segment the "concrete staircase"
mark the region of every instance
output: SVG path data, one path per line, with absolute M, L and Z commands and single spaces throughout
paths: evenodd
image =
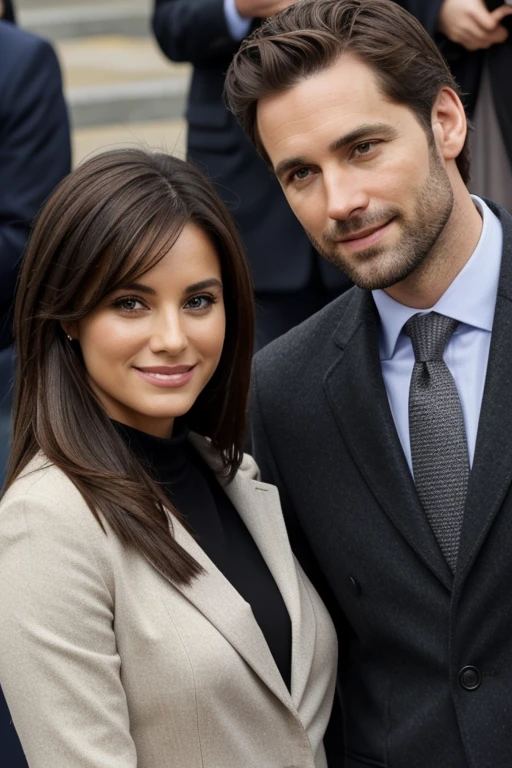
M 73 128 L 74 158 L 75 164 L 89 154 L 111 147 L 138 144 L 163 148 L 179 156 L 185 156 L 186 125 L 182 118 L 190 74 L 190 66 L 173 64 L 160 53 L 150 31 L 151 0 L 17 0 L 18 19 L 20 26 L 52 40 L 60 59 Z

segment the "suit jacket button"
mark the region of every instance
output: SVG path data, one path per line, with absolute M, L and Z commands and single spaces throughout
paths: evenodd
M 352 591 L 353 594 L 357 597 L 359 597 L 361 593 L 361 589 L 360 585 L 356 579 L 352 576 L 350 576 L 349 579 Z
M 481 681 L 481 675 L 479 670 L 473 666 L 466 666 L 459 671 L 459 682 L 462 688 L 468 691 L 473 691 L 480 687 Z

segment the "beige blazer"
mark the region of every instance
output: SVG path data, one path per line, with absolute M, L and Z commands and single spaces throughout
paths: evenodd
M 333 701 L 337 649 L 334 628 L 321 601 L 291 554 L 276 488 L 259 481 L 256 463 L 247 456 L 235 479 L 225 489 L 261 551 L 282 594 L 292 622 L 292 667 L 290 696 L 250 607 L 180 524 L 174 522 L 175 537 L 207 571 L 189 586 L 176 586 L 159 573 L 143 556 L 124 547 L 110 528 L 105 535 L 76 489 L 62 472 L 39 455 L 5 495 L 0 505 L 0 682 L 31 768 L 325 768 L 326 762 L 322 741 Z M 204 438 L 192 435 L 191 439 L 211 467 L 218 471 L 220 462 Z

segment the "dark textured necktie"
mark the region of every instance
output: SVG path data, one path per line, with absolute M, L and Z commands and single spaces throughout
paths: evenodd
M 461 405 L 454 380 L 443 358 L 444 349 L 459 322 L 435 312 L 422 315 L 416 313 L 404 326 L 404 331 L 411 339 L 415 357 L 409 396 L 409 424 L 413 471 L 416 488 L 426 515 L 442 551 L 452 570 L 455 571 L 460 533 L 463 517 L 469 477 L 469 462 L 466 436 Z

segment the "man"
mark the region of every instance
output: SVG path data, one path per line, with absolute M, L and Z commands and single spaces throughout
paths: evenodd
M 501 0 L 420 0 L 399 0 L 399 4 L 411 12 L 423 25 L 439 46 L 463 92 L 465 105 L 475 128 L 471 143 L 472 167 L 471 189 L 493 199 L 512 212 L 512 91 L 509 80 L 512 67 L 512 42 L 510 36 L 512 29 L 511 9 Z
M 270 21 L 242 46 L 226 78 L 228 100 L 263 157 L 271 165 L 294 212 L 324 257 L 343 267 L 357 286 L 256 355 L 254 370 L 254 440 L 263 478 L 278 484 L 293 541 L 300 546 L 304 534 L 345 622 L 340 629 L 340 686 L 344 719 L 345 751 L 332 765 L 406 768 L 509 768 L 512 754 L 512 438 L 512 219 L 503 209 L 468 195 L 467 123 L 455 82 L 433 42 L 417 20 L 389 0 L 303 0 Z
M 163 52 L 172 60 L 192 62 L 194 68 L 186 115 L 188 123 L 187 156 L 213 180 L 220 195 L 230 209 L 238 225 L 251 264 L 257 303 L 257 346 L 261 347 L 311 315 L 351 285 L 346 277 L 326 263 L 317 255 L 282 195 L 278 184 L 247 139 L 235 118 L 227 111 L 222 95 L 226 70 L 242 39 L 261 23 L 262 18 L 273 15 L 296 0 L 156 0 L 153 22 L 156 37 Z
M 8 450 L 10 413 L 14 370 L 14 355 L 11 332 L 11 311 L 18 271 L 32 221 L 38 210 L 57 184 L 70 170 L 70 132 L 58 61 L 50 44 L 8 23 L 0 21 L 0 488 L 2 484 Z M 9 768 L 25 768 L 26 763 L 0 689 L 0 764 Z

